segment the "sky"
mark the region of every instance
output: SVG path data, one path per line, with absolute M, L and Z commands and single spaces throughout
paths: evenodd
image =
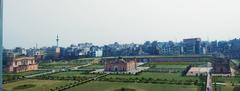
M 51 46 L 56 45 L 56 35 L 59 34 L 60 40 L 59 45 L 65 47 L 74 44 L 85 42 L 91 42 L 98 45 L 102 45 L 115 42 L 124 43 L 142 43 L 147 40 L 151 41 L 155 40 L 160 41 L 168 41 L 170 40 L 178 42 L 185 38 L 199 37 L 205 40 L 229 40 L 235 38 L 240 38 L 240 0 L 4 0 L 3 19 L 3 44 L 5 48 L 23 47 L 28 48 L 33 47 L 37 44 L 40 46 Z

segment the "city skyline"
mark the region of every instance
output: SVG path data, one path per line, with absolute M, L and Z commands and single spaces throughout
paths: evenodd
M 184 39 L 191 39 L 200 38 L 201 41 L 206 42 L 210 42 L 219 41 L 217 42 L 225 41 L 229 41 L 235 39 L 240 39 L 240 38 L 235 38 L 227 40 L 202 40 L 202 38 L 198 37 L 194 37 L 181 39 L 178 41 L 174 40 L 176 41 L 172 40 L 161 41 L 159 40 L 147 40 L 140 43 L 132 42 L 127 42 L 129 43 L 125 42 L 126 43 L 122 42 L 115 41 L 104 44 L 98 44 L 90 42 L 82 42 L 67 44 L 64 46 L 59 45 L 59 40 L 60 42 L 59 36 L 58 34 L 55 40 L 55 44 L 51 45 L 47 45 L 39 46 L 39 44 L 37 43 L 31 47 L 15 46 L 11 47 L 13 48 L 3 46 L 4 48 L 9 49 L 13 49 L 18 47 L 25 48 L 34 48 L 38 47 L 36 48 L 49 47 L 55 47 L 53 46 L 58 47 L 68 47 L 72 45 L 76 45 L 81 44 L 90 43 L 96 46 L 101 46 L 113 44 L 117 42 L 118 43 L 122 45 L 123 44 L 130 44 L 132 43 L 142 45 L 146 42 L 148 41 L 153 42 L 155 41 L 165 43 L 170 42 L 170 41 L 175 43 L 179 43 L 184 42 Z
M 127 43 L 144 43 L 144 41 L 151 41 L 155 40 L 160 41 L 183 41 L 181 39 L 198 37 L 204 40 L 228 40 L 240 37 L 239 16 L 240 7 L 238 4 L 240 1 L 234 0 L 226 2 L 225 1 L 209 0 L 196 1 L 184 0 L 180 1 L 176 0 L 166 1 L 157 1 L 149 0 L 151 1 L 135 0 L 126 2 L 124 1 L 112 1 L 106 0 L 96 1 L 98 0 L 91 1 L 85 0 L 77 1 L 71 0 L 67 1 L 63 0 L 40 0 L 42 1 L 34 0 L 8 0 L 4 2 L 4 19 L 3 44 L 5 48 L 12 48 L 20 46 L 26 48 L 34 47 L 36 43 L 40 46 L 51 46 L 56 45 L 56 35 L 59 34 L 60 40 L 59 45 L 64 47 L 73 44 L 89 42 L 99 45 L 109 44 L 114 42 Z
M 166 39 L 154 39 L 146 40 L 134 41 L 136 42 L 127 40 L 126 41 L 122 40 L 118 41 L 120 40 L 116 41 L 112 40 L 108 41 L 103 40 L 104 42 L 101 42 L 102 40 L 98 41 L 99 40 L 91 41 L 78 41 L 77 39 L 75 40 L 69 40 L 74 42 L 65 42 L 68 40 L 65 40 L 65 39 L 60 36 L 62 35 L 56 34 L 55 38 L 54 39 L 53 37 L 55 36 L 51 36 L 53 39 L 45 40 L 40 40 L 43 41 L 49 41 L 48 45 L 43 45 L 47 43 L 42 42 L 42 44 L 39 43 L 41 42 L 37 42 L 34 44 L 33 40 L 31 44 L 29 43 L 27 43 L 27 46 L 24 42 L 25 45 L 18 45 L 20 46 L 12 45 L 8 46 L 6 45 L 11 43 L 7 43 L 10 41 L 2 41 L 4 42 L 3 47 L 8 49 L 12 49 L 18 47 L 29 48 L 33 48 L 37 46 L 40 48 L 43 47 L 48 47 L 55 46 L 59 45 L 59 47 L 67 47 L 73 44 L 76 45 L 74 44 L 85 43 L 93 43 L 95 45 L 102 46 L 115 43 L 116 42 L 120 43 L 121 44 L 128 44 L 133 43 L 138 44 L 142 44 L 147 41 L 151 41 L 152 43 L 152 41 L 165 42 L 173 41 L 174 42 L 183 42 L 183 39 L 195 38 L 199 38 L 203 41 L 210 41 L 208 42 L 215 41 L 228 41 L 234 39 L 239 39 L 240 37 L 234 37 L 226 39 L 211 39 L 208 37 L 204 38 L 200 37 L 184 37 L 180 39 L 168 39 L 170 40 Z M 57 37 L 57 35 L 59 39 L 58 40 L 58 44 L 56 41 Z M 25 41 L 23 40 L 15 40 L 18 41 Z M 5 39 L 5 34 L 4 37 Z M 19 44 L 21 44 L 20 42 Z M 62 41 L 63 40 L 65 41 Z M 31 45 L 28 45 L 29 44 Z

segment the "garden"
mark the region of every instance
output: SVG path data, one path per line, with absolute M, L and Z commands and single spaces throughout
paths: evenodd
M 73 82 L 71 81 L 67 81 L 51 80 L 42 80 L 30 79 L 26 79 L 28 80 L 23 80 L 11 83 L 5 84 L 3 85 L 4 91 L 48 91 L 52 88 L 57 87 L 61 85 L 63 85 Z
M 81 89 L 81 91 L 100 91 L 98 90 L 105 91 L 158 91 L 155 89 L 159 89 L 159 91 L 204 91 L 205 87 L 204 81 L 207 79 L 204 77 L 187 77 L 181 74 L 189 65 L 198 65 L 205 64 L 202 62 L 195 62 L 197 63 L 189 62 L 152 62 L 153 63 L 148 63 L 141 66 L 147 66 L 151 68 L 149 69 L 134 75 L 130 74 L 90 74 L 89 72 L 95 69 L 100 69 L 105 67 L 101 64 L 94 64 L 84 67 L 80 68 L 75 71 L 70 71 L 58 72 L 51 74 L 39 76 L 29 79 L 17 80 L 19 81 L 4 84 L 4 89 L 7 91 L 15 90 L 22 91 L 39 91 L 37 89 L 43 89 L 39 86 L 45 86 L 44 90 L 49 90 L 53 91 L 57 90 L 78 91 Z M 51 66 L 64 66 L 62 67 L 80 65 L 81 63 L 86 64 L 83 62 L 81 62 L 74 64 L 74 62 L 79 62 L 77 60 L 66 63 L 66 62 L 47 63 L 43 63 L 45 67 Z M 90 69 L 88 70 L 81 70 L 83 69 Z M 54 68 L 56 67 L 49 67 Z M 90 62 L 92 61 L 87 61 Z
M 116 82 L 111 82 L 95 81 L 91 81 L 93 82 L 86 83 L 82 85 L 77 86 L 69 89 L 66 91 L 80 91 L 78 90 L 85 91 L 120 91 L 122 90 L 118 90 L 123 88 L 132 89 L 129 91 L 201 91 L 201 88 L 199 86 L 191 85 L 178 85 L 162 84 L 155 84 L 147 83 L 149 84 L 143 83 L 132 83 Z M 126 91 L 128 91 L 127 89 Z

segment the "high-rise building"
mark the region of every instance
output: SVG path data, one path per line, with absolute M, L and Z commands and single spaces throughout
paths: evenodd
M 200 54 L 201 53 L 200 49 L 201 51 L 201 39 L 199 38 L 190 38 L 188 39 L 184 39 L 183 42 L 183 46 L 184 54 L 188 54 L 193 55 Z

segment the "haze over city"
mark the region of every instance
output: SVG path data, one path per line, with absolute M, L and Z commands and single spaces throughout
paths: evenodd
M 0 64 L 1 83 L 0 90 L 7 91 L 106 91 L 240 91 L 240 9 L 239 0 L 1 0 L 0 5 L 3 9 L 0 15 L 0 21 L 2 18 L 3 41 L 3 45 Z
M 203 0 L 199 1 L 185 0 L 162 0 L 158 1 L 152 0 L 122 0 L 120 1 L 106 0 L 35 0 L 5 0 L 4 5 L 4 48 L 13 48 L 19 46 L 27 48 L 35 46 L 36 42 L 40 46 L 51 46 L 56 45 L 56 35 L 60 34 L 60 46 L 68 46 L 71 44 L 76 44 L 82 42 L 91 42 L 98 45 L 108 44 L 113 42 L 128 43 L 134 42 L 135 43 L 142 43 L 147 40 L 168 41 L 170 40 L 175 41 L 182 41 L 183 38 L 199 37 L 205 40 L 228 40 L 240 37 L 240 11 L 240 6 L 238 5 L 240 1 L 236 0 Z

